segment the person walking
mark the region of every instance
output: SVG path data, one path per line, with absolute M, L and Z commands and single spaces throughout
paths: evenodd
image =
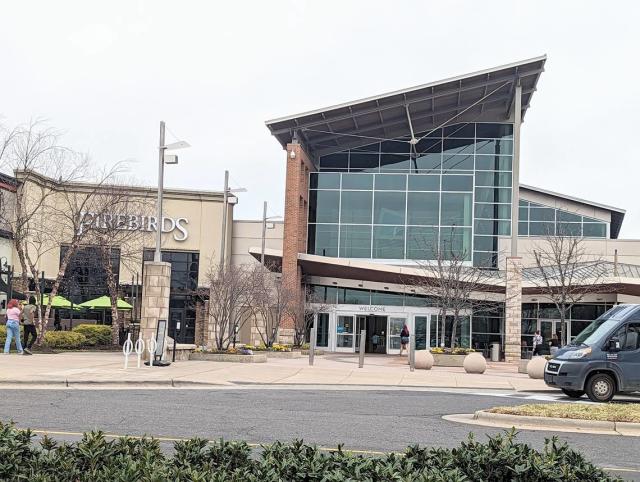
M 6 313 L 7 319 L 6 325 L 7 329 L 6 339 L 4 347 L 4 354 L 9 354 L 12 338 L 15 338 L 16 348 L 19 354 L 24 354 L 20 339 L 20 329 L 19 327 L 21 314 L 21 310 L 18 301 L 15 299 L 11 299 L 8 304 Z
M 410 333 L 407 324 L 405 323 L 402 330 L 400 334 L 400 339 L 401 343 L 400 354 L 402 357 L 403 351 L 407 350 L 407 344 L 409 343 L 409 339 Z
M 541 334 L 540 330 L 537 330 L 533 338 L 533 356 L 538 356 L 542 354 L 541 352 L 543 344 L 543 338 Z
M 37 333 L 35 325 L 35 316 L 37 308 L 36 301 L 34 296 L 30 296 L 28 304 L 24 306 L 22 313 L 22 317 L 24 329 L 24 351 L 29 354 L 31 354 L 30 350 L 37 338 Z

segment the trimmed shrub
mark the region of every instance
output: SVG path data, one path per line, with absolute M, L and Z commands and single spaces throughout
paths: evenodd
M 45 343 L 51 348 L 76 349 L 86 345 L 87 339 L 83 334 L 71 331 L 49 331 L 45 333 L 44 338 Z
M 2 349 L 6 340 L 6 334 L 7 330 L 6 329 L 6 325 L 0 325 L 0 344 L 2 344 L 2 348 L 1 346 Z
M 342 450 L 327 452 L 299 441 L 266 445 L 254 453 L 246 442 L 210 441 L 198 438 L 175 442 L 173 456 L 161 451 L 159 441 L 148 438 L 135 439 L 125 438 L 107 440 L 102 432 L 85 433 L 81 441 L 59 444 L 45 435 L 38 445 L 32 442 L 34 434 L 0 422 L 0 480 L 19 480 L 75 482 L 138 481 L 203 481 L 221 482 L 332 481 L 355 480 L 386 481 L 483 481 L 502 482 L 518 480 L 536 481 L 620 481 L 588 462 L 583 456 L 555 438 L 547 440 L 543 449 L 539 451 L 516 441 L 514 431 L 492 437 L 485 443 L 476 442 L 472 437 L 455 449 L 410 447 L 404 453 L 373 457 L 353 454 Z
M 72 332 L 81 334 L 85 336 L 87 346 L 100 346 L 111 345 L 112 343 L 111 327 L 106 325 L 86 324 L 80 324 L 73 328 Z

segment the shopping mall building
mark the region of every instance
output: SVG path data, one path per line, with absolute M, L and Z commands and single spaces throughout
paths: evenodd
M 580 238 L 587 253 L 605 260 L 595 289 L 571 309 L 566 329 L 572 337 L 614 303 L 640 302 L 640 241 L 618 239 L 625 210 L 520 183 L 520 133 L 547 59 L 541 57 L 266 122 L 268 128 L 284 150 L 286 169 L 284 222 L 267 223 L 265 250 L 269 267 L 282 274 L 282 283 L 307 297 L 316 321 L 318 346 L 330 351 L 355 352 L 360 330 L 366 330 L 365 350 L 398 354 L 400 329 L 406 322 L 419 348 L 438 346 L 443 338 L 448 345 L 452 340 L 452 319 L 438 322 L 439 302 L 418 288 L 429 276 L 423 267 L 446 251 L 488 274 L 481 296 L 492 300 L 495 310 L 466 313 L 453 341 L 457 346 L 469 346 L 488 354 L 490 343 L 499 343 L 507 359 L 520 358 L 538 328 L 547 340 L 560 331 L 559 311 L 524 273 L 533 269 L 533 252 L 546 235 L 562 233 Z M 226 264 L 258 263 L 261 255 L 262 220 L 234 220 L 235 197 L 225 206 L 223 192 L 166 188 L 163 223 L 154 222 L 146 213 L 135 213 L 135 226 L 145 234 L 136 263 L 125 262 L 119 249 L 113 250 L 113 264 L 123 296 L 135 303 L 140 298 L 145 260 L 152 260 L 156 226 L 161 223 L 163 260 L 172 264 L 168 319 L 170 334 L 179 322 L 178 342 L 204 345 L 208 322 L 205 315 L 207 269 L 219 262 L 224 241 Z M 71 263 L 62 293 L 76 303 L 107 293 L 103 269 L 91 261 L 96 259 L 91 246 L 85 246 Z M 62 234 L 59 245 L 43 254 L 37 267 L 49 282 L 54 278 L 69 240 Z M 1 266 L 18 265 L 9 226 L 0 226 Z M 6 201 L 25 183 L 24 173 L 1 177 L 0 187 Z M 125 187 L 133 198 L 156 200 L 155 188 Z M 292 320 L 284 318 L 279 335 L 283 342 L 292 341 Z M 237 336 L 239 342 L 257 342 L 255 330 L 246 325 Z M 30 182 L 61 190 L 54 180 L 32 175 Z M 66 191 L 89 189 L 89 185 L 66 185 Z M 223 213 L 226 207 L 228 220 L 223 241 Z
M 425 276 L 424 264 L 439 256 L 434 246 L 453 251 L 468 264 L 493 273 L 489 288 L 501 307 L 488 313 L 468 313 L 456 335 L 455 345 L 469 346 L 488 353 L 489 343 L 499 342 L 508 359 L 520 358 L 522 345 L 530 345 L 535 329 L 541 329 L 547 340 L 560 331 L 559 312 L 522 273 L 533 266 L 533 249 L 544 237 L 561 233 L 582 238 L 588 253 L 606 260 L 597 292 L 587 295 L 571 310 L 566 331 L 573 336 L 614 303 L 640 301 L 640 242 L 618 240 L 625 210 L 519 183 L 521 129 L 545 65 L 545 56 L 265 122 L 286 153 L 286 182 L 283 249 L 269 250 L 269 259 L 281 268 L 284 282 L 296 287 L 308 286 L 312 289 L 314 306 L 323 308 L 317 315 L 318 345 L 332 351 L 355 352 L 360 330 L 367 330 L 366 350 L 373 350 L 371 336 L 381 336 L 377 352 L 398 353 L 400 329 L 406 323 L 415 335 L 418 348 L 438 346 L 441 339 L 438 302 L 416 290 L 416 279 Z M 450 343 L 452 322 L 444 323 L 446 343 Z

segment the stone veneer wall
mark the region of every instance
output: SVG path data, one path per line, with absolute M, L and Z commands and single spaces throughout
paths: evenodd
M 141 306 L 140 331 L 144 339 L 155 338 L 158 319 L 164 319 L 168 320 L 169 316 L 170 281 L 171 277 L 171 264 L 166 262 L 151 262 L 149 261 L 144 263 L 143 278 L 143 288 Z
M 518 257 L 508 257 L 506 260 L 506 289 L 505 312 L 505 361 L 510 362 L 515 362 L 521 360 L 521 328 L 522 306 L 522 258 Z

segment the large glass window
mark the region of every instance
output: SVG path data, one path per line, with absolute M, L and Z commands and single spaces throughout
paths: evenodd
M 521 199 L 519 210 L 519 236 L 546 236 L 550 235 L 563 236 L 585 237 L 606 238 L 608 229 L 608 223 L 606 222 L 584 216 L 577 213 L 567 211 Z
M 405 224 L 406 194 L 405 192 L 380 192 L 376 191 L 374 201 L 374 224 L 389 224 L 394 225 Z
M 341 223 L 364 224 L 370 224 L 372 221 L 372 191 L 343 191 L 342 194 L 341 217 Z
M 373 231 L 373 258 L 382 259 L 404 259 L 404 252 L 405 230 L 405 226 L 374 226 Z
M 371 226 L 353 225 L 342 225 L 340 232 L 340 257 L 353 258 L 371 258 Z
M 440 246 L 448 246 L 449 251 L 464 251 L 465 258 L 480 266 L 495 268 L 497 260 L 497 237 L 511 232 L 513 129 L 511 124 L 487 123 L 460 123 L 431 131 L 415 133 L 419 140 L 413 148 L 410 143 L 410 136 L 376 142 L 341 152 L 321 156 L 319 162 L 320 172 L 310 174 L 308 249 L 310 253 L 344 257 L 389 259 L 435 259 Z M 604 229 L 593 219 L 587 228 L 583 220 L 562 219 L 573 232 L 588 232 L 596 236 Z M 529 227 L 530 222 L 546 223 L 550 221 L 530 219 L 527 205 L 522 207 L 526 215 L 519 217 L 527 233 L 543 226 Z

